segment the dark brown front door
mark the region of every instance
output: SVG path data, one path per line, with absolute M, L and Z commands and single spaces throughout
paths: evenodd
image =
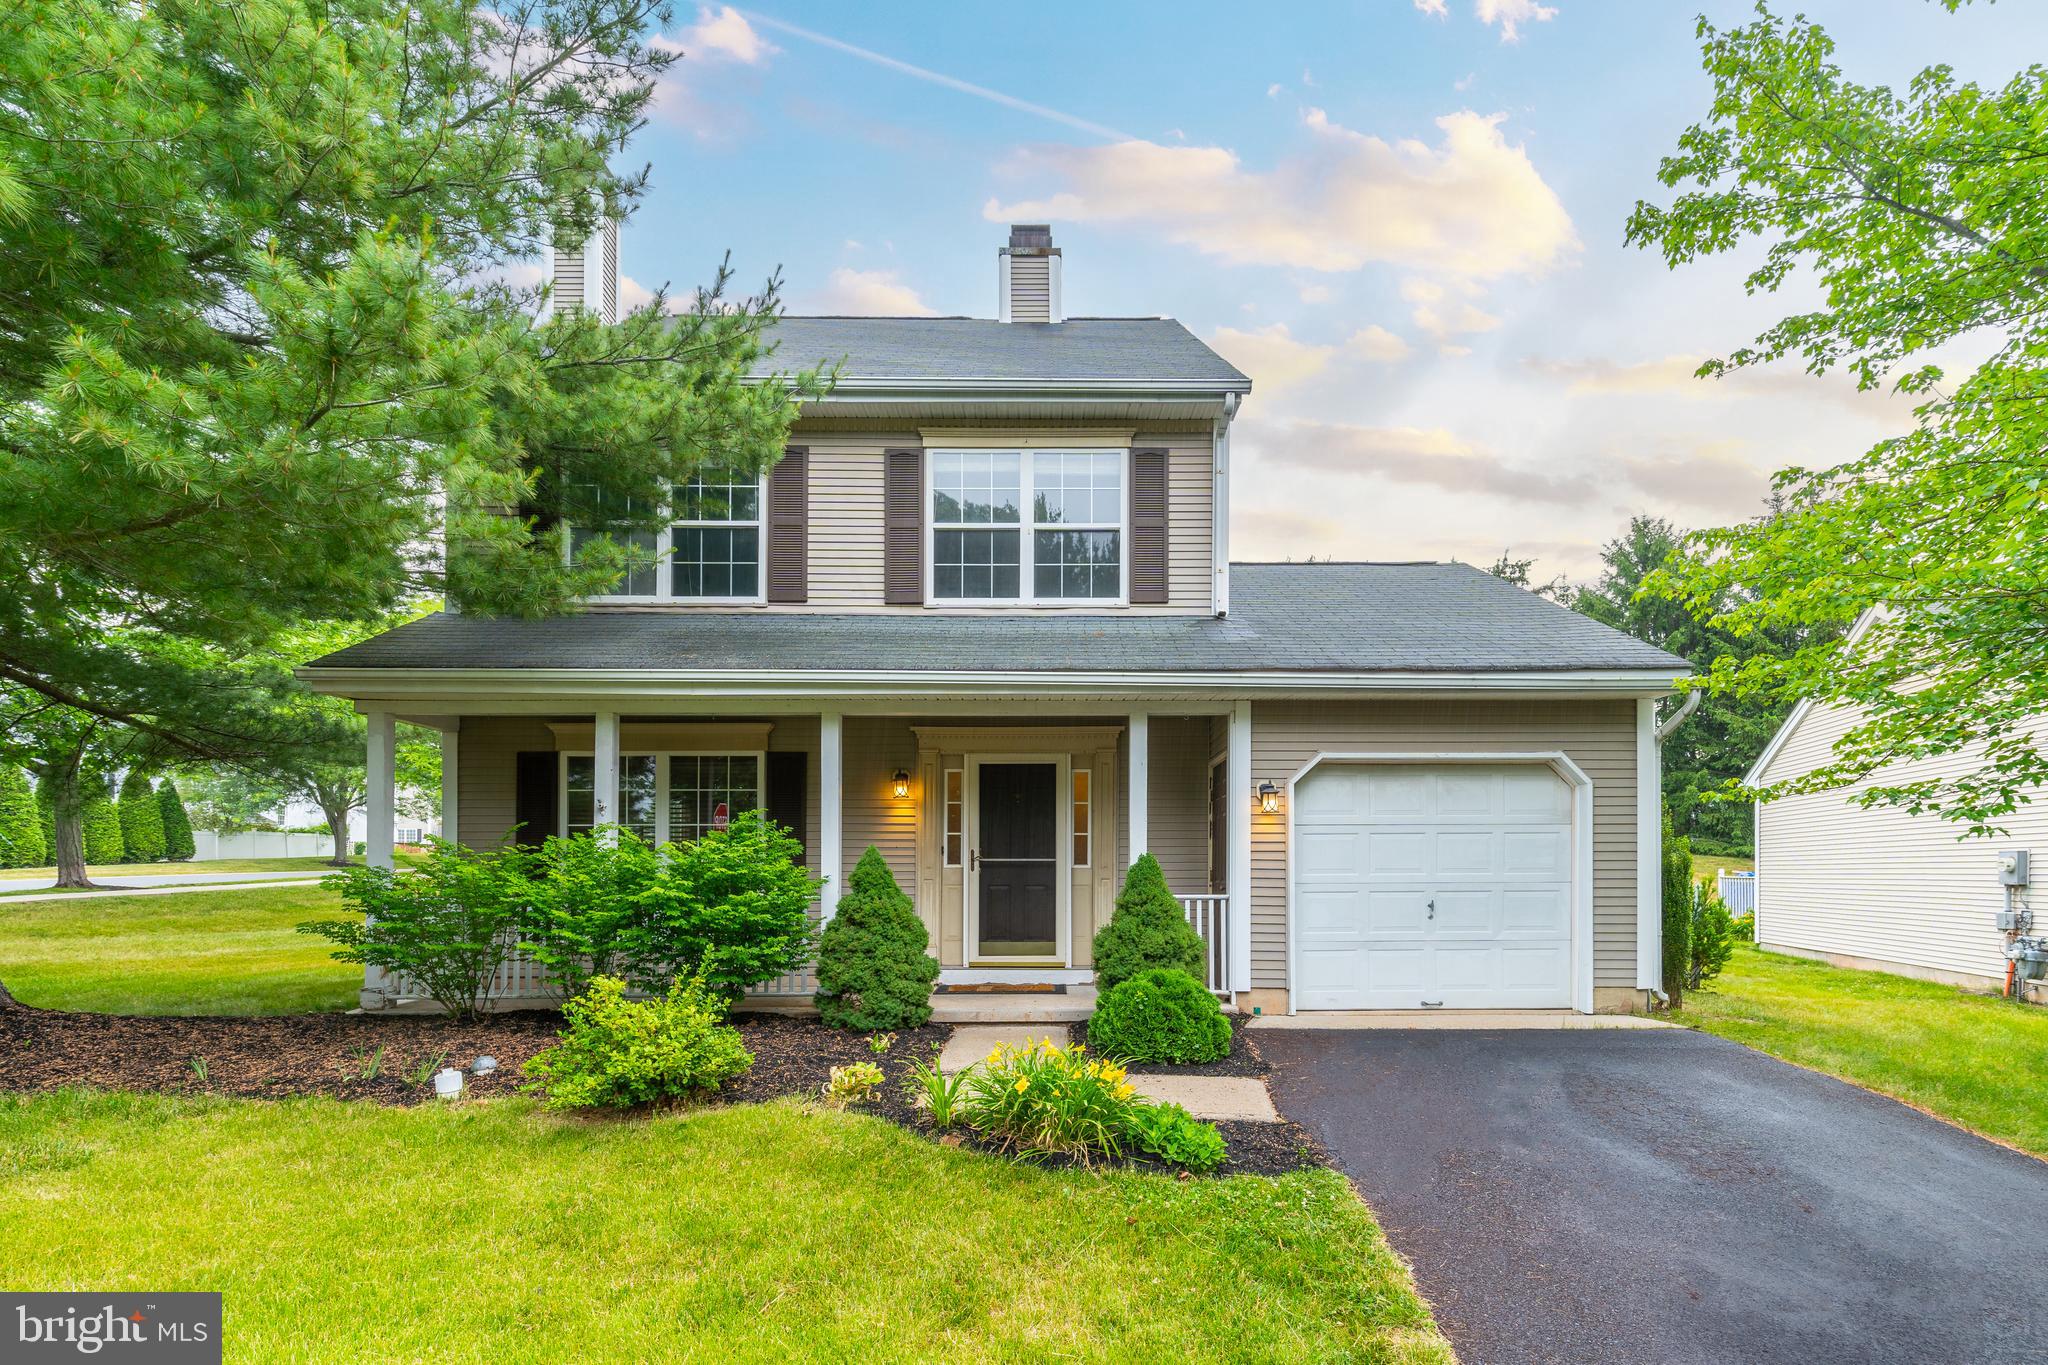
M 1060 867 L 1057 792 L 1059 765 L 1052 763 L 985 763 L 978 766 L 978 956 L 989 958 L 1049 958 L 1057 956 L 1058 875 Z

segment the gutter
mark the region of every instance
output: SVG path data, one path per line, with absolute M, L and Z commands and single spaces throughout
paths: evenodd
M 1655 732 L 1656 742 L 1660 745 L 1679 729 L 1701 704 L 1702 695 L 1697 689 L 1687 693 L 1679 709 L 1670 717 L 1659 724 Z

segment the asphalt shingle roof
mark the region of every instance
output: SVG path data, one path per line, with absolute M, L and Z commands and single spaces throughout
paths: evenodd
M 317 660 L 315 667 L 381 669 L 612 669 L 996 672 L 1503 672 L 1628 669 L 1691 671 L 1685 661 L 1469 566 L 1405 564 L 1240 564 L 1232 567 L 1232 610 L 1228 618 L 1101 613 L 986 615 L 600 609 L 543 621 L 435 614 Z
M 1141 383 L 1176 381 L 1247 387 L 1249 380 L 1175 320 L 1163 318 L 1074 318 L 1058 324 L 1002 322 L 964 317 L 784 317 L 764 333 L 777 350 L 758 368 L 761 374 L 840 362 L 842 379 L 943 379 L 1131 381 Z

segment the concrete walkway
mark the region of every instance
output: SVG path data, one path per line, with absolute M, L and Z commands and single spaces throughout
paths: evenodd
M 301 870 L 262 872 L 192 872 L 108 875 L 93 877 L 94 885 L 107 888 L 153 889 L 186 885 L 298 880 L 321 874 Z M 54 877 L 33 878 L 0 878 L 0 893 L 48 889 L 57 885 Z
M 93 900 L 107 897 L 180 894 L 218 890 L 236 886 L 246 889 L 266 889 L 315 886 L 321 884 L 318 878 L 306 878 L 301 874 L 254 874 L 236 881 L 209 882 L 145 887 L 113 887 L 109 889 L 88 891 L 46 892 L 22 895 L 0 894 L 0 910 L 10 905 L 56 901 Z
M 1133 1072 L 1128 1078 L 1140 1094 L 1159 1102 L 1179 1104 L 1195 1117 L 1210 1120 L 1243 1120 L 1278 1122 L 1280 1117 L 1262 1079 L 1255 1077 L 1208 1076 L 1196 1074 L 1156 1074 Z M 939 1057 L 941 1068 L 950 1073 L 983 1063 L 996 1045 L 1023 1047 L 1048 1037 L 1057 1045 L 1068 1042 L 1064 1028 L 1019 1024 L 966 1024 L 956 1027 Z

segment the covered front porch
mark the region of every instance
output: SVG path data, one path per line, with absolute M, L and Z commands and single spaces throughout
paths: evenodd
M 396 817 L 392 756 L 398 719 L 439 728 L 443 738 L 443 836 L 478 849 L 619 825 L 655 842 L 688 840 L 748 809 L 761 809 L 799 836 L 811 872 L 827 881 L 815 913 L 829 919 L 846 876 L 867 848 L 877 848 L 923 919 L 941 966 L 939 1016 L 986 1019 L 1028 1005 L 1036 1017 L 1082 1017 L 1092 994 L 1092 938 L 1109 917 L 1129 863 L 1148 851 L 1158 860 L 1190 921 L 1209 945 L 1207 984 L 1227 1000 L 1250 988 L 1250 704 L 1225 701 L 1142 709 L 1018 698 L 894 705 L 877 700 L 834 706 L 764 697 L 742 707 L 680 707 L 676 698 L 617 696 L 602 709 L 572 711 L 531 699 L 489 698 L 443 706 L 361 703 L 369 721 L 368 859 L 390 866 Z M 747 1002 L 753 1008 L 805 1008 L 815 986 L 809 972 L 759 983 Z M 502 972 L 493 996 L 506 1008 L 546 998 L 532 965 L 517 961 Z M 364 1008 L 405 1006 L 405 994 L 373 973 L 365 982 Z

